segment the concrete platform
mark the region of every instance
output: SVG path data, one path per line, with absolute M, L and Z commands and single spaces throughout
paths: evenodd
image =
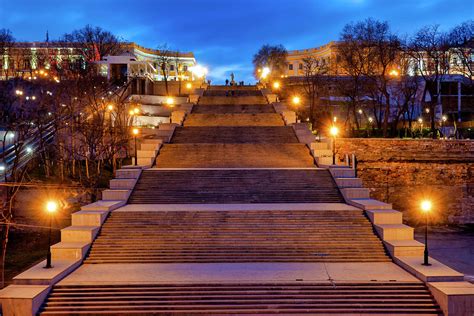
M 52 268 L 48 269 L 43 269 L 46 264 L 46 259 L 26 271 L 13 278 L 13 283 L 23 285 L 50 285 L 54 284 L 69 274 L 81 264 L 81 260 L 52 260 Z
M 291 203 L 285 204 L 281 203 L 275 204 L 270 204 L 262 203 L 260 204 L 129 204 L 115 210 L 113 212 L 132 212 L 155 211 L 252 211 L 265 210 L 269 211 L 278 210 L 285 210 L 289 211 L 296 210 L 304 210 L 323 211 L 327 210 L 340 211 L 353 211 L 358 209 L 343 203 Z
M 271 282 L 300 281 L 323 282 L 340 281 L 357 282 L 404 281 L 415 282 L 420 281 L 391 262 L 375 263 L 368 263 L 247 263 L 163 264 L 85 264 L 59 283 L 60 285 L 75 284 L 152 283 L 162 283 L 243 282 Z
M 404 257 L 395 257 L 394 261 L 399 265 L 417 277 L 421 280 L 425 282 L 455 282 L 464 280 L 464 275 L 454 270 L 434 259 L 430 257 L 429 262 L 432 266 L 426 266 L 422 265 L 424 259 L 420 257 L 402 256 Z
M 50 291 L 50 287 L 47 285 L 10 285 L 0 291 L 0 299 L 3 315 L 36 315 L 43 302 Z
M 474 315 L 474 284 L 467 282 L 432 282 L 427 285 L 443 311 L 445 315 Z

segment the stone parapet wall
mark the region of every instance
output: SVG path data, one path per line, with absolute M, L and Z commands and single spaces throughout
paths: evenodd
M 439 224 L 474 224 L 474 141 L 466 140 L 424 140 L 378 139 L 356 139 L 338 139 L 336 144 L 337 151 L 339 155 L 355 153 L 358 160 L 358 175 L 363 181 L 365 187 L 370 188 L 371 197 L 393 204 L 395 209 L 401 210 L 408 221 L 415 224 L 421 220 L 418 208 L 420 200 L 424 197 L 432 198 L 436 208 L 433 220 Z

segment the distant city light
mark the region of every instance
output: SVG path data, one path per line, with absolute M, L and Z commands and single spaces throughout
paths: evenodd
M 208 73 L 208 69 L 200 65 L 194 65 L 196 66 L 189 67 L 189 69 L 197 78 L 201 78 L 205 77 Z
M 261 75 L 261 79 L 266 79 L 270 73 L 271 72 L 269 67 L 264 67 L 262 70 Z
M 394 69 L 390 71 L 389 74 L 390 76 L 394 77 L 398 77 L 399 75 L 399 71 L 395 69 Z

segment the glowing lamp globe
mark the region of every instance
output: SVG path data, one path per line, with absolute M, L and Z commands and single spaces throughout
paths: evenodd
M 432 207 L 432 202 L 429 200 L 423 200 L 420 205 L 421 206 L 421 210 L 425 213 L 429 213 L 431 211 Z
M 46 211 L 49 213 L 55 213 L 57 211 L 58 207 L 58 203 L 54 201 L 48 201 L 46 204 Z
M 338 135 L 339 131 L 339 130 L 336 126 L 332 126 L 330 129 L 330 132 L 331 136 L 336 137 Z
M 301 101 L 300 97 L 296 96 L 292 98 L 292 103 L 295 105 L 299 105 Z

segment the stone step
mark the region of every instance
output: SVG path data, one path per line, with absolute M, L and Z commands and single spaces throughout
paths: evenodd
M 141 169 L 120 169 L 116 171 L 116 178 L 119 179 L 136 179 L 140 176 L 141 172 Z
M 302 144 L 167 144 L 161 149 L 160 154 L 156 160 L 156 167 L 159 168 L 308 168 L 315 167 L 312 159 L 306 146 Z
M 333 152 L 332 154 L 332 150 L 328 149 L 312 149 L 311 151 L 314 157 L 331 157 L 332 159 Z
M 69 226 L 61 230 L 61 242 L 83 242 L 92 243 L 99 231 L 100 227 L 96 226 Z
M 112 212 L 103 226 L 86 260 L 87 263 L 114 262 L 154 263 L 175 262 L 327 262 L 332 260 L 340 262 L 348 261 L 353 262 L 359 261 L 386 262 L 390 260 L 386 255 L 381 241 L 374 235 L 372 226 L 361 210 L 347 211 L 327 211 L 321 212 L 295 211 L 259 211 L 181 212 L 177 211 L 159 212 Z
M 374 210 L 381 209 L 391 210 L 392 208 L 392 204 L 386 203 L 373 199 L 351 199 L 353 200 L 349 200 L 349 204 L 362 209 L 365 210 Z
M 273 106 L 269 105 L 253 105 L 249 104 L 239 105 L 197 105 L 193 107 L 192 113 L 197 114 L 231 114 L 246 113 L 250 114 L 265 113 L 275 113 Z
M 65 242 L 63 241 L 58 243 L 51 246 L 51 252 L 52 260 L 64 259 L 75 260 L 79 260 L 85 257 L 92 243 L 86 241 L 80 242 Z
M 340 189 L 345 188 L 361 188 L 362 186 L 362 180 L 359 178 L 335 178 L 336 183 Z
M 153 151 L 158 151 L 162 144 L 160 143 L 152 143 L 146 144 L 148 143 L 144 143 L 140 144 L 140 150 Z
M 113 179 L 109 181 L 110 183 L 109 187 L 111 188 L 109 189 L 133 189 L 134 186 L 137 180 L 132 178 L 133 179 Z
M 190 127 L 178 128 L 176 129 L 171 142 L 175 144 L 186 143 L 270 143 L 299 143 L 294 131 L 291 127 L 283 126 L 259 126 L 255 127 L 251 126 L 216 126 L 212 127 L 196 126 L 194 127 Z
M 284 126 L 284 122 L 279 114 L 273 113 L 245 114 L 189 114 L 184 122 L 184 127 L 199 126 Z
M 414 230 L 412 227 L 402 224 L 379 224 L 374 226 L 378 234 L 383 241 L 394 240 L 414 240 Z
M 372 223 L 377 225 L 382 224 L 402 224 L 403 220 L 403 213 L 395 210 L 367 210 L 366 212 L 368 216 Z
M 355 170 L 351 168 L 329 168 L 330 171 L 334 178 L 355 178 Z
M 123 189 L 116 189 L 110 190 L 112 189 L 108 189 L 103 191 L 102 192 L 102 200 L 107 201 L 124 201 L 128 200 L 129 196 L 130 196 L 131 190 Z
M 105 220 L 109 212 L 109 211 L 105 210 L 101 211 L 86 211 L 82 210 L 72 214 L 72 226 L 101 226 Z
M 310 149 L 313 150 L 331 150 L 331 149 L 328 144 L 329 143 L 323 142 L 312 142 L 310 145 Z
M 123 201 L 106 201 L 100 200 L 98 201 L 81 207 L 81 210 L 86 211 L 111 211 L 123 206 L 126 203 Z
M 138 150 L 137 153 L 138 158 L 155 158 L 158 152 L 158 150 Z
M 391 255 L 391 256 L 395 257 L 404 256 L 416 256 L 422 258 L 424 251 L 424 244 L 421 243 L 415 240 L 388 240 L 383 242 Z
M 327 170 L 315 169 L 256 169 L 240 170 L 236 169 L 208 170 L 144 170 L 129 199 L 130 204 L 173 204 L 178 203 L 182 204 L 197 203 L 280 203 L 343 203 L 344 201 L 331 176 Z M 193 179 L 192 183 L 188 179 Z
M 344 188 L 340 190 L 342 191 L 341 192 L 345 198 L 345 199 L 349 200 L 354 199 L 363 199 L 370 198 L 370 190 L 366 188 Z
M 213 283 L 197 284 L 154 284 L 140 285 L 126 284 L 104 285 L 82 285 L 54 286 L 47 300 L 41 308 L 40 315 L 74 314 L 87 313 L 92 314 L 113 313 L 134 314 L 210 314 L 229 315 L 246 314 L 259 315 L 271 313 L 286 315 L 308 314 L 335 315 L 363 315 L 367 314 L 376 315 L 388 314 L 407 315 L 438 315 L 442 312 L 425 285 L 419 282 L 363 283 L 344 283 L 340 282 L 330 283 L 294 282 L 250 283 L 239 284 Z
M 155 161 L 155 158 L 153 157 L 138 157 L 137 164 L 138 166 L 145 167 L 149 167 L 153 165 Z M 133 159 L 132 161 L 134 164 L 135 160 L 135 159 Z

